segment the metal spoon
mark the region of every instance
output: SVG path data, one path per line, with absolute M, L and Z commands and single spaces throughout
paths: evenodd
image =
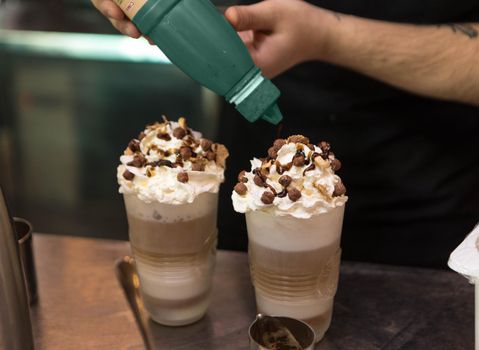
M 148 323 L 149 325 L 149 319 L 141 298 L 139 288 L 139 278 L 136 269 L 135 263 L 133 258 L 129 256 L 125 256 L 125 257 L 117 261 L 115 271 L 116 269 L 116 275 L 122 287 L 126 297 L 132 310 L 141 333 L 146 349 L 151 350 L 154 348 L 154 340 L 153 336 L 149 330 Z

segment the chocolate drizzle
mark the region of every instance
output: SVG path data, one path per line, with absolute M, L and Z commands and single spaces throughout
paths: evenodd
M 303 171 L 303 176 L 307 175 L 306 174 L 306 172 L 311 171 L 315 169 L 315 165 L 316 164 L 312 163 Z
M 265 182 L 265 186 L 263 187 L 268 188 L 269 188 L 276 197 L 277 195 L 277 193 L 275 189 L 270 185 Z
M 282 175 L 285 171 L 289 171 L 292 167 L 293 166 L 293 162 L 291 162 L 285 165 L 280 165 L 282 164 L 278 161 L 275 162 L 276 168 L 276 172 L 280 175 Z
M 302 147 L 301 148 L 297 147 L 299 148 L 296 151 L 295 156 L 294 154 L 293 158 L 298 156 L 302 156 L 306 158 L 306 156 Z
M 261 168 L 256 168 L 253 170 L 253 174 L 259 176 L 264 183 L 266 183 L 267 176 L 261 171 Z
M 177 165 L 181 167 L 183 167 L 183 157 L 182 159 L 181 155 L 177 154 L 179 155 L 176 156 L 175 165 Z
M 170 141 L 171 140 L 171 136 L 167 133 L 158 133 L 157 136 L 158 138 L 166 141 Z
M 154 166 L 158 166 L 159 167 L 164 166 L 172 168 L 174 167 L 172 162 L 168 160 L 164 159 L 161 159 L 161 160 L 154 162 Z
M 281 175 L 285 172 L 284 171 L 279 161 L 276 161 L 275 164 L 276 168 L 276 172 L 280 175 Z

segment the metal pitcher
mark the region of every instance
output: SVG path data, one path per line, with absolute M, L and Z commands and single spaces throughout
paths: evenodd
M 6 204 L 6 200 L 3 191 L 0 186 L 0 350 L 29 350 L 34 348 L 32 328 L 29 311 L 29 306 L 18 249 L 17 240 L 13 230 L 13 223 Z

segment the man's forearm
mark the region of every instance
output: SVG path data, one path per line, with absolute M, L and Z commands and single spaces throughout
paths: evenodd
M 317 26 L 313 30 L 322 32 L 316 37 L 318 47 L 322 47 L 314 58 L 343 66 L 414 93 L 432 97 L 457 101 L 479 105 L 479 24 L 438 25 L 421 25 L 399 24 L 366 19 L 319 10 Z

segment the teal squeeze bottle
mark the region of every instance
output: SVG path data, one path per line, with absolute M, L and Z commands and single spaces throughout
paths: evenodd
M 235 104 L 236 108 L 248 121 L 253 122 L 261 118 L 275 124 L 281 122 L 282 116 L 276 102 L 281 93 L 270 80 L 263 77 L 259 68 L 255 66 L 246 47 L 232 27 L 209 0 L 114 0 L 143 34 L 150 37 L 154 42 L 172 62 L 190 77 L 219 95 L 224 96 L 229 103 Z

